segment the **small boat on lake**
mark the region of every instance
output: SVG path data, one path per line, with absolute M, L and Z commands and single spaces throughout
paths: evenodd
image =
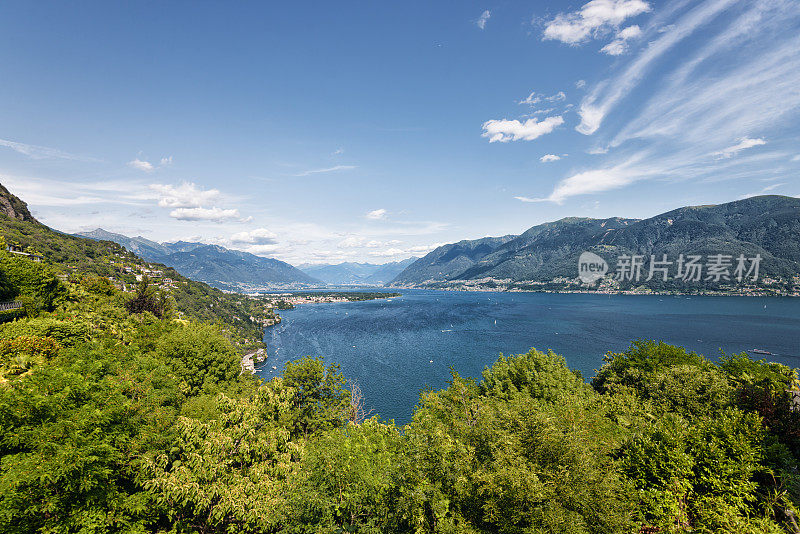
M 749 352 L 756 354 L 767 355 L 772 355 L 774 354 L 770 352 L 763 349 L 753 348 L 755 349 L 751 349 Z

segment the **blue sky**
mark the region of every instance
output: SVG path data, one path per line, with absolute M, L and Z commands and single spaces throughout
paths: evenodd
M 27 201 L 40 221 L 70 233 L 98 227 L 161 241 L 184 239 L 216 243 L 291 262 L 388 261 L 425 253 L 439 243 L 520 232 L 533 225 L 567 216 L 646 217 L 684 205 L 727 202 L 759 193 L 800 195 L 800 5 L 796 1 L 676 0 L 595 0 L 586 2 L 317 2 L 313 3 L 143 2 L 4 2 L 0 7 L 0 182 Z

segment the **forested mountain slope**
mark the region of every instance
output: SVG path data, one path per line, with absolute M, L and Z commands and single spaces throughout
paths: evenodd
M 578 258 L 583 251 L 595 252 L 613 265 L 617 256 L 634 254 L 661 257 L 665 254 L 674 260 L 680 254 L 710 255 L 714 254 L 762 256 L 761 271 L 764 276 L 789 278 L 800 274 L 800 198 L 771 195 L 755 197 L 719 205 L 683 207 L 645 220 L 617 218 L 602 219 L 568 218 L 535 226 L 518 236 L 499 238 L 503 241 L 487 251 L 484 239 L 440 247 L 411 265 L 393 281 L 393 285 L 423 285 L 444 281 L 462 281 L 488 278 L 514 281 L 549 281 L 559 277 L 576 278 Z M 453 261 L 454 251 L 482 247 L 487 252 L 479 257 Z
M 3 188 L 0 197 L 10 204 L 17 206 L 18 213 L 26 214 L 24 218 L 10 218 L 4 214 L 0 214 L 0 235 L 7 243 L 42 255 L 46 264 L 50 265 L 55 273 L 68 277 L 90 275 L 105 277 L 130 287 L 136 284 L 136 273 L 147 271 L 158 271 L 161 277 L 158 283 L 167 286 L 170 298 L 174 301 L 177 311 L 188 317 L 223 324 L 239 342 L 251 344 L 260 342 L 262 335 L 262 321 L 272 319 L 271 313 L 266 315 L 262 306 L 243 295 L 227 294 L 202 282 L 192 280 L 161 264 L 147 262 L 112 241 L 99 241 L 58 232 L 40 223 L 30 215 L 24 202 Z

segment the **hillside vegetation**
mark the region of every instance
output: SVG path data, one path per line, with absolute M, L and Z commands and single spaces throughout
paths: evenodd
M 83 238 L 55 231 L 41 224 L 30 215 L 24 202 L 7 192 L 5 198 L 23 208 L 28 217 L 23 220 L 0 215 L 0 237 L 9 245 L 14 245 L 23 250 L 40 254 L 53 273 L 65 280 L 77 281 L 89 276 L 109 278 L 118 286 L 134 287 L 137 283 L 137 275 L 146 272 L 159 272 L 159 280 L 152 280 L 154 285 L 159 285 L 178 316 L 216 323 L 239 345 L 257 345 L 263 337 L 262 330 L 265 323 L 269 324 L 275 320 L 275 315 L 260 302 L 242 295 L 225 293 L 206 284 L 186 278 L 173 269 L 157 263 L 146 262 L 116 243 Z
M 281 376 L 264 383 L 242 371 L 230 323 L 211 324 L 163 299 L 165 291 L 142 283 L 132 292 L 119 291 L 102 272 L 115 273 L 107 255 L 126 254 L 109 243 L 57 238 L 41 225 L 18 227 L 3 220 L 5 231 L 34 231 L 47 238 L 40 251 L 52 259 L 58 246 L 68 263 L 44 262 L 0 251 L 0 288 L 6 297 L 27 302 L 17 318 L 4 317 L 0 333 L 0 533 L 342 533 L 700 533 L 773 534 L 798 532 L 800 416 L 789 390 L 796 387 L 797 372 L 783 365 L 751 360 L 746 354 L 723 356 L 717 363 L 680 348 L 653 341 L 636 340 L 625 352 L 610 354 L 589 384 L 554 353 L 535 350 L 497 360 L 476 380 L 453 374 L 447 389 L 422 392 L 410 424 L 402 427 L 367 415 L 360 389 L 318 355 L 286 364 Z M 78 264 L 77 250 L 93 250 L 97 255 Z M 212 289 L 197 301 L 218 296 Z

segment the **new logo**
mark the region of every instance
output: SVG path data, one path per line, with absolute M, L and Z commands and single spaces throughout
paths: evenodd
M 606 261 L 598 255 L 591 252 L 585 251 L 580 256 L 578 262 L 578 275 L 581 281 L 588 284 L 591 284 L 603 277 L 608 271 L 609 267 Z

